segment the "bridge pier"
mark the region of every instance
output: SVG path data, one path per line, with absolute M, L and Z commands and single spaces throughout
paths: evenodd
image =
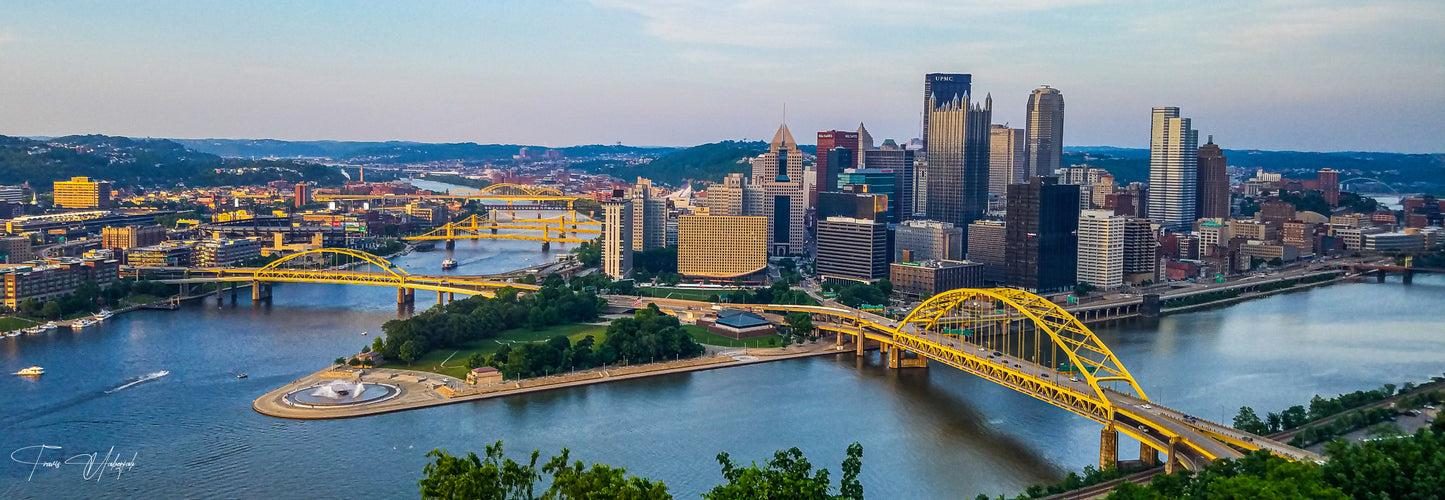
M 1159 461 L 1159 455 L 1157 450 L 1141 442 L 1139 456 L 1142 463 L 1151 467 L 1157 465 Z
M 1104 427 L 1101 431 L 1101 437 L 1099 457 L 1099 466 L 1100 470 L 1105 470 L 1118 467 L 1118 444 L 1119 434 L 1117 429 L 1111 424 Z
M 414 290 L 406 287 L 399 287 L 397 290 L 397 304 L 414 304 Z
M 1386 280 L 1386 272 L 1382 270 L 1376 272 L 1377 283 L 1384 283 Z
M 1412 284 L 1414 272 L 1408 269 L 1403 272 L 1403 283 L 1409 285 L 1407 284 Z
M 1168 451 L 1166 455 L 1165 470 L 1165 474 L 1172 474 L 1178 471 L 1180 467 L 1180 463 L 1177 456 L 1178 449 L 1180 441 L 1179 437 L 1175 436 L 1169 438 Z
M 447 239 L 445 242 L 444 248 L 447 250 L 451 250 L 455 249 L 456 244 L 454 239 Z
M 544 252 L 550 250 L 550 241 L 544 241 L 542 245 L 542 249 Z
M 253 305 L 265 300 L 269 301 L 272 297 L 272 292 L 269 284 L 258 281 L 252 281 L 252 299 Z
M 229 287 L 230 288 L 231 300 L 233 304 L 236 304 L 238 295 L 237 290 L 237 282 L 230 282 Z
M 441 291 L 437 291 L 437 305 L 442 305 L 446 302 L 444 302 L 445 297 L 445 293 Z

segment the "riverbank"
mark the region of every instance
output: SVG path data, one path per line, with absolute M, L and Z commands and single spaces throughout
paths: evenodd
M 1165 315 L 1190 312 L 1221 306 L 1232 305 L 1246 301 L 1294 291 L 1306 290 L 1311 288 L 1347 282 L 1358 282 L 1362 276 L 1345 273 L 1332 279 L 1321 281 L 1302 283 L 1298 283 L 1292 286 L 1259 292 L 1253 292 L 1243 293 L 1237 296 L 1206 302 L 1184 306 L 1161 309 L 1161 315 Z
M 484 386 L 469 386 L 454 378 L 423 371 L 383 368 L 363 371 L 360 380 L 395 385 L 401 389 L 402 395 L 383 402 L 349 407 L 321 407 L 303 408 L 288 404 L 284 399 L 287 394 L 339 378 L 355 379 L 357 372 L 331 367 L 313 373 L 264 394 L 253 401 L 252 407 L 256 412 L 273 417 L 312 420 L 353 418 L 551 390 L 656 376 L 716 369 L 808 357 L 851 353 L 848 349 L 839 350 L 831 344 L 820 343 L 782 348 L 754 349 L 724 353 L 716 356 L 677 361 L 597 369 L 557 376 L 535 378 Z

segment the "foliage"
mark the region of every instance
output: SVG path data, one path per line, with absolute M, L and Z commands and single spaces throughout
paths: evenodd
M 805 312 L 795 312 L 787 315 L 786 320 L 790 327 L 789 334 L 796 338 L 808 337 L 812 335 L 814 328 L 811 319 L 811 315 Z
M 189 150 L 175 142 L 162 139 L 135 139 L 97 135 L 61 137 L 44 141 L 14 137 L 0 136 L 0 183 L 9 184 L 28 182 L 37 190 L 50 191 L 53 181 L 76 176 L 86 176 L 110 180 L 121 186 L 173 185 L 179 182 L 194 186 L 243 185 L 263 184 L 275 180 L 299 181 L 308 180 L 327 185 L 340 183 L 344 179 L 337 170 L 326 166 L 286 160 L 260 160 L 224 159 L 214 155 Z
M 659 183 L 670 185 L 680 185 L 688 179 L 719 181 L 730 173 L 749 174 L 751 169 L 747 159 L 766 152 L 769 146 L 761 141 L 746 142 L 734 141 L 724 141 L 716 143 L 704 144 L 666 154 L 650 162 L 628 167 L 613 167 L 604 172 L 614 177 L 625 179 L 644 177 Z
M 873 284 L 861 283 L 851 283 L 847 285 L 839 285 L 827 282 L 823 286 L 824 290 L 837 291 L 837 301 L 855 308 L 865 304 L 882 305 L 888 304 L 888 298 L 892 291 L 892 283 L 886 279 L 881 279 Z
M 1084 297 L 1098 288 L 1088 282 L 1080 281 L 1074 287 L 1074 296 Z
M 861 468 L 862 446 L 854 442 L 847 449 L 847 458 L 842 465 L 843 475 L 838 494 L 832 494 L 828 469 L 820 469 L 814 472 L 812 466 L 798 447 L 776 452 L 763 468 L 754 463 L 744 466 L 732 461 L 727 453 L 721 453 L 716 457 L 722 468 L 722 475 L 727 482 L 702 495 L 709 500 L 793 499 L 843 499 L 862 500 L 863 488 L 858 478 Z
M 1123 469 L 1115 467 L 1100 469 L 1091 465 L 1083 467 L 1082 474 L 1071 471 L 1060 481 L 1051 485 L 1032 485 L 1015 498 L 1020 500 L 1042 498 L 1067 492 L 1117 479 L 1133 472 L 1139 469 Z M 981 494 L 976 497 L 977 500 L 989 500 L 988 495 Z
M 584 242 L 574 248 L 569 252 L 577 257 L 578 262 L 587 267 L 596 267 L 601 265 L 601 255 L 603 243 L 601 237 L 593 242 Z
M 1157 475 L 1146 487 L 1127 482 L 1122 483 L 1106 498 L 1116 500 L 1180 498 L 1185 499 L 1251 499 L 1258 498 L 1343 500 L 1349 498 L 1337 487 L 1330 484 L 1318 465 L 1307 462 L 1292 462 L 1265 452 L 1255 452 L 1236 460 L 1216 461 L 1198 473 L 1183 472 Z
M 442 306 L 434 307 L 411 318 L 392 320 L 382 324 L 386 339 L 380 352 L 388 358 L 400 359 L 400 349 L 406 342 L 412 342 L 418 359 L 433 349 L 455 347 L 476 340 L 494 338 L 502 331 L 525 326 L 534 330 L 557 324 L 592 321 L 606 304 L 592 292 L 575 293 L 563 283 L 561 277 L 549 276 L 542 288 L 526 296 L 521 296 L 516 288 L 507 287 L 498 291 L 495 298 L 476 296 L 454 301 Z
M 651 304 L 648 308 L 637 311 L 632 318 L 621 318 L 613 321 L 607 329 L 605 339 L 600 346 L 590 335 L 574 343 L 566 336 L 556 336 L 542 343 L 528 343 L 515 346 L 504 346 L 494 354 L 489 364 L 498 368 L 506 378 L 526 378 L 619 363 L 642 363 L 661 360 L 698 357 L 704 352 L 704 348 L 683 331 L 677 319 L 663 314 Z
M 731 291 L 719 298 L 725 298 L 726 302 L 737 304 L 770 304 L 793 305 L 817 305 L 816 301 L 803 290 L 791 289 L 786 282 L 775 282 L 768 288 L 739 289 Z
M 425 176 L 425 180 L 443 183 L 453 184 L 478 189 L 484 188 L 491 185 L 491 182 L 486 180 L 469 178 L 456 175 L 446 174 L 429 173 Z
M 654 274 L 678 272 L 678 250 L 676 245 L 633 253 L 633 265 L 635 270 Z

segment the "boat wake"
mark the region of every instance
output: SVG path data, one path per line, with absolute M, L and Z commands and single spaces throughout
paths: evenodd
M 143 376 L 112 389 L 104 391 L 107 394 L 111 394 L 148 381 L 156 380 L 169 374 L 169 371 L 162 370 L 157 372 L 151 373 Z

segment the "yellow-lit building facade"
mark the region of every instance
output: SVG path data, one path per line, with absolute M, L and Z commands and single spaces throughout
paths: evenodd
M 111 183 L 101 181 L 92 181 L 87 177 L 73 177 L 68 181 L 55 181 L 53 185 L 54 191 L 54 206 L 61 208 L 70 208 L 77 209 L 110 207 L 111 201 Z
M 750 275 L 767 267 L 767 241 L 768 219 L 761 216 L 705 216 L 694 215 L 678 217 L 678 256 L 679 273 L 686 276 L 710 278 L 731 278 Z

